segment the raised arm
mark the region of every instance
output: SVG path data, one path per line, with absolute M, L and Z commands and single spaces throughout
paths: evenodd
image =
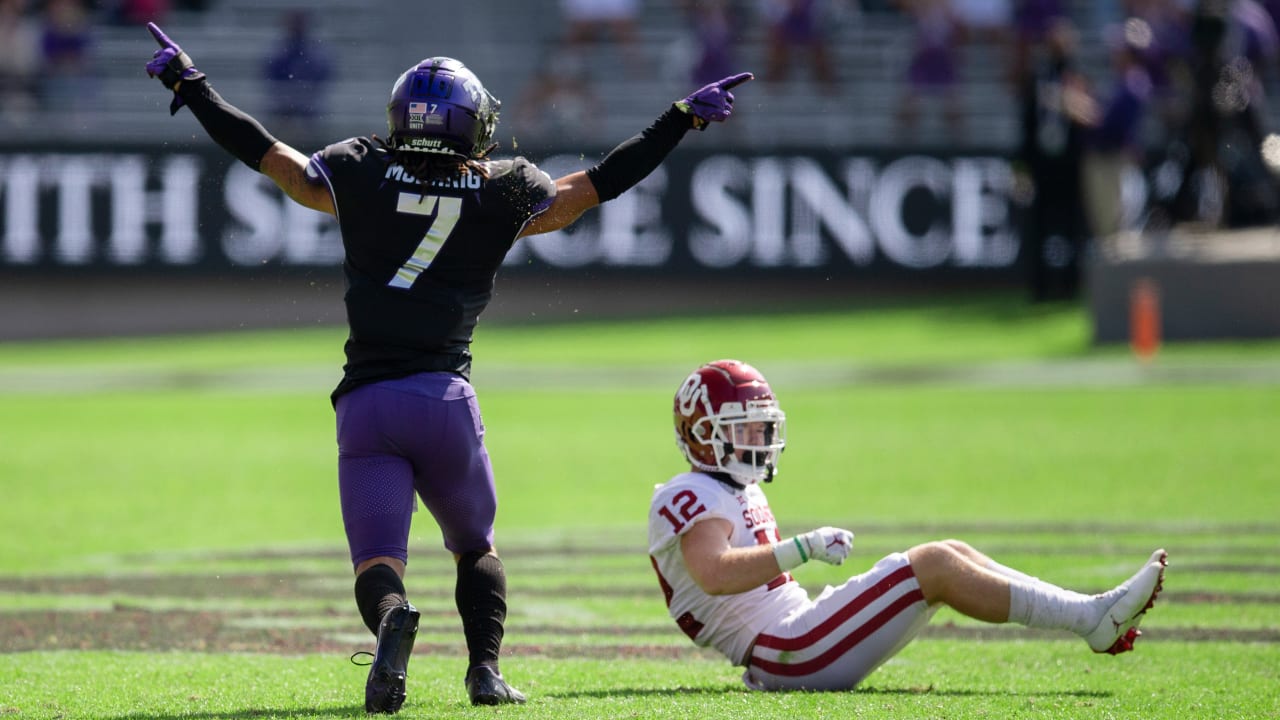
M 550 208 L 527 225 L 521 236 L 533 235 L 561 229 L 573 223 L 583 212 L 618 196 L 638 183 L 656 169 L 689 129 L 704 130 L 710 122 L 723 122 L 731 115 L 734 99 L 731 89 L 752 79 L 752 73 L 741 73 L 705 86 L 682 100 L 674 103 L 648 128 L 616 147 L 597 165 L 589 170 L 576 172 L 556 180 L 557 194 Z
M 252 169 L 268 176 L 292 199 L 306 207 L 335 215 L 332 198 L 322 180 L 310 176 L 307 172 L 308 159 L 295 149 L 271 136 L 258 121 L 224 100 L 210 85 L 205 74 L 195 68 L 190 57 L 154 23 L 148 23 L 148 29 L 160 47 L 146 65 L 146 71 L 174 93 L 169 110 L 173 115 L 183 106 L 188 106 L 211 138 L 231 154 Z

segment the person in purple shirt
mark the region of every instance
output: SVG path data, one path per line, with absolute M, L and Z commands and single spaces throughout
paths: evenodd
M 1132 18 L 1144 21 L 1150 29 L 1150 41 L 1134 43 L 1134 48 L 1150 78 L 1152 86 L 1151 109 L 1168 131 L 1184 124 L 1192 93 L 1190 83 L 1190 60 L 1192 49 L 1190 9 L 1175 0 L 1150 0 L 1135 7 Z M 1120 27 L 1123 23 L 1118 21 L 1115 26 Z
M 793 50 L 808 55 L 814 78 L 829 91 L 836 89 L 836 76 L 827 46 L 828 40 L 823 20 L 826 7 L 823 0 L 762 0 L 761 7 L 767 32 L 766 65 L 765 80 L 775 84 L 785 81 L 795 63 L 792 59 Z
M 81 0 L 51 0 L 45 4 L 40 41 L 41 71 L 43 78 L 40 84 L 42 100 L 47 108 L 62 111 L 80 111 L 86 109 L 82 101 L 92 93 L 93 87 L 89 80 L 92 39 L 87 10 Z
M 964 26 L 948 0 L 903 0 L 902 7 L 911 17 L 914 27 L 914 48 L 907 69 L 905 85 L 896 115 L 898 131 L 905 142 L 911 142 L 919 124 L 924 103 L 931 102 L 940 105 L 943 121 L 953 137 L 964 133 L 960 91 L 960 46 L 964 36 Z
M 1062 0 L 1015 0 L 1013 9 L 1014 27 L 1013 56 L 1010 63 L 1010 79 L 1015 85 L 1022 82 L 1030 68 L 1034 48 L 1041 46 L 1047 39 L 1055 20 L 1068 16 Z
M 1151 31 L 1144 21 L 1132 17 L 1126 21 L 1122 35 L 1111 40 L 1114 81 L 1109 93 L 1102 98 L 1085 134 L 1085 153 L 1082 167 L 1085 203 L 1092 235 L 1096 239 L 1108 238 L 1124 228 L 1123 181 L 1126 174 L 1137 169 L 1142 161 L 1142 146 L 1139 133 L 1152 93 L 1152 82 L 1142 61 L 1141 52 L 1151 38 Z
M 704 84 L 732 73 L 736 63 L 736 39 L 741 30 L 740 23 L 741 10 L 730 0 L 686 0 L 685 11 L 689 19 L 696 48 L 696 54 L 691 71 L 691 80 L 696 84 Z
M 269 113 L 283 134 L 310 133 L 316 130 L 316 119 L 326 111 L 328 91 L 333 75 L 333 60 L 311 29 L 311 15 L 307 10 L 295 9 L 286 12 L 282 17 L 282 32 L 278 46 L 263 62 L 263 75 L 267 85 Z

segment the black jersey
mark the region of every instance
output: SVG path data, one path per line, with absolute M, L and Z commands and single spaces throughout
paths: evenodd
M 425 187 L 367 138 L 354 138 L 330 145 L 312 156 L 307 173 L 324 178 L 333 198 L 344 246 L 345 300 L 349 329 L 343 379 L 333 393 L 334 398 L 362 384 L 427 371 L 450 371 L 468 377 L 471 361 L 469 347 L 478 318 L 491 299 L 496 272 L 526 223 L 549 206 L 556 189 L 550 177 L 524 158 L 487 162 L 488 178 L 469 172 Z

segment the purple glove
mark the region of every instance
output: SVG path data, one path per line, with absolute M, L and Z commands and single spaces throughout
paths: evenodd
M 734 97 L 729 90 L 755 77 L 751 72 L 737 74 L 707 85 L 682 100 L 675 103 L 675 107 L 685 113 L 693 116 L 694 127 L 703 131 L 710 122 L 722 122 L 731 115 Z
M 190 57 L 157 26 L 149 22 L 147 27 L 162 49 L 155 52 L 151 61 L 147 62 L 145 67 L 149 76 L 158 77 L 164 86 L 171 90 L 179 81 L 203 78 L 204 74 L 194 67 Z M 182 98 L 176 94 L 170 106 L 171 115 L 184 105 Z

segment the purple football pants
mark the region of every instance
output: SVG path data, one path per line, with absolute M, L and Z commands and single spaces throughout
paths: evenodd
M 340 396 L 336 404 L 337 440 L 339 452 L 339 484 L 342 514 L 353 566 L 380 555 L 407 561 L 407 548 L 416 492 L 441 528 L 445 547 L 456 554 L 491 548 L 497 497 L 490 461 L 483 443 L 484 429 L 474 388 L 464 379 L 451 373 L 427 373 L 366 385 Z

